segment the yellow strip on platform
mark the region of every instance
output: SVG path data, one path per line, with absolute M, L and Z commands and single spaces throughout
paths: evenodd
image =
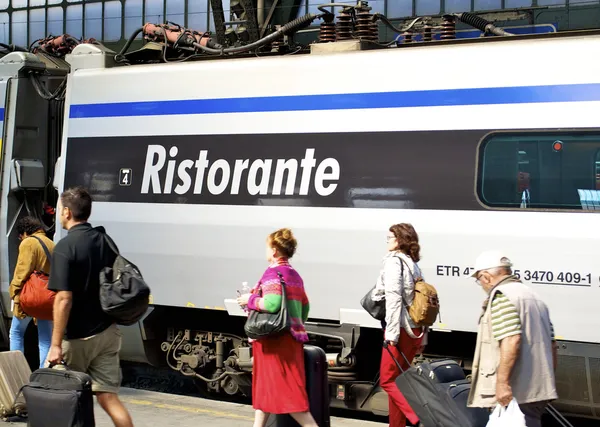
M 134 399 L 121 398 L 122 402 L 143 406 L 150 406 L 155 408 L 175 410 L 176 411 L 193 413 L 204 414 L 222 418 L 231 418 L 249 420 L 253 421 L 254 417 L 227 412 L 185 406 L 157 403 L 151 401 Z

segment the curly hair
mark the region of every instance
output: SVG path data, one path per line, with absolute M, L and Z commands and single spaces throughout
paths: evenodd
M 38 231 L 43 229 L 42 223 L 36 218 L 31 216 L 25 216 L 17 221 L 16 226 L 17 233 L 20 235 L 26 234 L 31 235 Z
M 397 249 L 410 257 L 415 262 L 420 262 L 420 248 L 418 235 L 411 224 L 403 223 L 392 225 L 388 230 L 393 233 L 397 242 Z
M 294 236 L 291 230 L 287 228 L 283 228 L 271 233 L 268 237 L 268 239 L 272 247 L 273 247 L 283 256 L 288 258 L 292 258 L 296 251 L 297 241 Z

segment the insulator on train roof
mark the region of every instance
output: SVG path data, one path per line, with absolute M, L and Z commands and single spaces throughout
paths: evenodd
M 271 52 L 280 52 L 284 49 L 285 45 L 285 44 L 283 40 L 283 36 L 278 39 L 274 40 L 271 45 Z
M 335 14 L 326 14 L 323 18 L 324 22 L 320 24 L 319 41 L 320 43 L 335 42 L 336 40 L 336 27 L 334 22 Z
M 423 27 L 423 41 L 425 42 L 432 41 L 432 32 L 433 28 L 429 23 L 425 23 Z
M 231 0 L 230 3 L 230 9 L 233 14 L 238 18 L 236 19 L 242 19 L 243 16 L 245 11 L 239 0 Z
M 231 27 L 225 31 L 225 38 L 229 46 L 233 46 L 238 41 L 238 37 L 235 29 Z
M 374 26 L 373 16 L 370 12 L 371 8 L 367 6 L 361 6 L 360 8 L 356 7 L 356 22 L 355 35 L 358 39 L 372 41 L 378 41 L 378 31 L 376 23 Z
M 250 35 L 246 26 L 240 25 L 236 30 L 237 38 L 238 36 L 239 40 L 245 43 L 249 41 L 250 39 Z
M 456 38 L 456 26 L 455 17 L 452 15 L 445 15 L 442 17 L 442 21 L 440 25 L 440 36 L 441 40 L 448 40 Z
M 353 27 L 352 16 L 351 8 L 346 8 L 339 13 L 337 18 L 336 29 L 336 37 L 337 41 L 346 40 L 351 40 L 352 38 Z

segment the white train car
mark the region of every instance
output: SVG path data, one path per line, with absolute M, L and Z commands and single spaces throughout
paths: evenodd
M 58 192 L 73 185 L 85 185 L 95 198 L 91 223 L 104 225 L 125 255 L 139 266 L 152 289 L 152 307 L 140 324 L 126 328 L 122 359 L 171 367 L 206 383 L 209 390 L 231 394 L 249 392 L 250 376 L 234 374 L 251 371 L 251 353 L 243 333 L 243 314 L 234 302 L 243 281 L 256 282 L 265 268 L 264 244 L 267 234 L 280 227 L 292 227 L 300 245 L 292 262 L 303 277 L 311 305 L 309 327 L 313 341 L 329 353 L 332 405 L 386 414 L 388 397 L 371 383 L 377 373 L 381 348 L 381 327 L 360 307 L 359 300 L 374 283 L 385 251 L 385 235 L 390 224 L 411 222 L 419 233 L 422 250 L 421 270 L 440 293 L 441 319 L 432 332 L 427 357 L 456 357 L 468 371 L 484 294 L 470 276 L 475 257 L 483 250 L 499 248 L 513 261 L 517 274 L 547 302 L 560 344 L 558 408 L 570 414 L 600 418 L 600 316 L 596 310 L 600 296 L 600 116 L 600 78 L 600 32 L 419 42 L 397 48 L 119 66 L 103 47 L 82 43 L 60 65 L 30 53 L 11 53 L 0 60 L 0 101 L 4 103 L 1 214 L 2 246 L 1 282 L 5 316 L 10 318 L 8 290 L 18 245 L 13 225 L 17 218 L 44 201 L 52 204 Z M 32 82 L 41 69 L 53 89 L 67 75 L 65 100 L 45 100 Z M 56 229 L 55 241 L 66 231 Z

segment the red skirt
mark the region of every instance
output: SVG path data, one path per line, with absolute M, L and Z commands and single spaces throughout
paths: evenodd
M 253 342 L 253 356 L 252 397 L 253 407 L 266 413 L 279 414 L 286 414 L 309 411 L 309 405 L 306 388 L 303 344 L 295 340 L 289 332 L 280 336 L 262 339 Z

